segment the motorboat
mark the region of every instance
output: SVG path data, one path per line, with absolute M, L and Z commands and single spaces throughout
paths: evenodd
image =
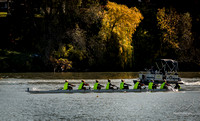
M 158 59 L 154 62 L 156 63 L 149 69 L 145 69 L 145 71 L 140 71 L 139 74 L 139 78 L 133 81 L 135 82 L 139 80 L 140 81 L 145 84 L 148 84 L 150 80 L 151 81 L 154 81 L 154 83 L 163 83 L 166 79 L 167 83 L 173 84 L 177 83 L 182 84 L 181 79 L 178 74 L 178 62 L 174 60 L 170 59 Z

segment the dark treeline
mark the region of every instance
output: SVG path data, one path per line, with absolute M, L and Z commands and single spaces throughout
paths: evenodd
M 42 71 L 137 71 L 149 68 L 155 59 L 162 58 L 168 58 L 178 60 L 180 71 L 200 71 L 200 12 L 199 8 L 200 2 L 196 0 L 187 1 L 183 0 L 112 0 L 26 0 L 7 0 L 6 2 L 0 1 L 0 72 Z

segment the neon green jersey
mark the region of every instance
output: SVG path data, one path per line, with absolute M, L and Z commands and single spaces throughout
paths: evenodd
M 94 90 L 97 90 L 98 84 L 99 83 L 95 83 L 94 86 Z
M 153 85 L 153 82 L 149 82 L 148 89 L 152 89 Z
M 164 87 L 166 83 L 167 82 L 163 82 L 161 85 L 160 89 L 164 89 Z
M 68 83 L 67 81 L 64 85 L 64 86 L 63 90 L 67 90 L 68 88 Z
M 78 90 L 81 90 L 83 88 L 83 84 L 84 84 L 82 81 L 78 88 Z
M 120 85 L 120 89 L 124 89 L 124 82 L 121 82 Z
M 133 89 L 138 89 L 139 82 L 136 82 Z
M 106 86 L 106 90 L 108 90 L 110 86 L 110 82 L 108 82 Z

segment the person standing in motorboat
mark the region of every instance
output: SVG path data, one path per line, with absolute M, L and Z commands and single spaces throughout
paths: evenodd
M 63 90 L 72 90 L 75 85 L 72 84 L 67 81 L 69 80 L 65 80 L 65 82 Z M 72 88 L 72 86 L 73 86 L 73 87 Z
M 95 85 L 94 83 L 94 88 L 92 89 L 97 90 L 97 89 L 100 90 L 102 86 L 103 88 L 104 86 L 100 84 L 99 85 L 99 81 L 97 79 Z
M 124 80 L 121 80 L 120 87 L 120 89 L 129 89 L 129 86 L 132 86 L 130 84 L 124 83 Z
M 112 80 L 108 79 L 108 82 L 106 86 L 106 90 L 110 89 L 114 89 L 115 86 L 118 90 L 118 87 L 112 84 L 111 85 L 111 81 Z
M 84 80 L 82 80 L 80 86 L 79 84 L 78 90 L 82 90 L 82 89 L 86 90 L 87 88 L 84 86 L 89 86 L 89 84 L 84 82 L 86 81 Z M 90 90 L 90 87 L 89 88 Z

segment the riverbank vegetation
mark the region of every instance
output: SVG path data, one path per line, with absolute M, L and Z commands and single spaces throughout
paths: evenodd
M 109 0 L 34 0 L 11 0 L 10 5 L 7 11 L 6 17 L 0 17 L 0 40 L 0 72 L 50 71 L 54 71 L 58 72 L 65 71 L 137 71 L 149 68 L 155 59 L 160 58 L 168 58 L 178 60 L 179 62 L 180 71 L 200 71 L 200 33 L 199 29 L 200 11 L 198 6 L 200 2 L 195 0 L 189 1 L 179 1 L 165 0 L 158 1 L 142 0 Z

